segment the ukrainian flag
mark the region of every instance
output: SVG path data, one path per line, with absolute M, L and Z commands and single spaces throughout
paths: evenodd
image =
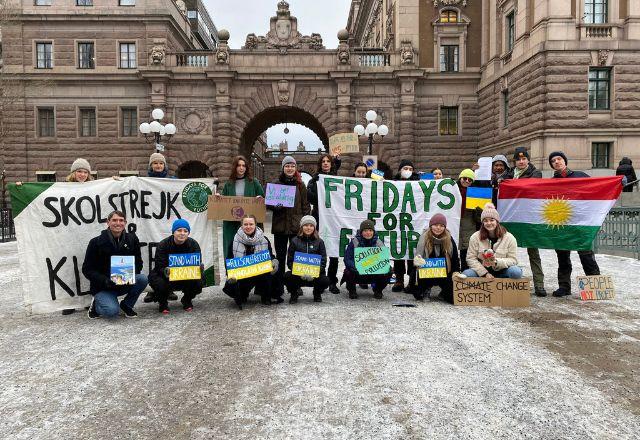
M 486 204 L 492 202 L 492 197 L 493 189 L 490 187 L 468 187 L 466 193 L 466 208 L 469 209 L 481 208 L 483 209 Z

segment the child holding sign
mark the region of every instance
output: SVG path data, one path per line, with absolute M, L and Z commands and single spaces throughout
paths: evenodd
M 425 296 L 430 297 L 432 287 L 437 286 L 441 288 L 440 296 L 448 302 L 453 302 L 453 289 L 452 274 L 460 270 L 460 263 L 456 244 L 447 228 L 447 219 L 443 214 L 437 213 L 429 220 L 429 227 L 421 236 L 415 251 L 414 264 L 418 273 L 418 291 L 414 294 L 415 300 L 422 301 Z
M 153 296 L 159 305 L 159 312 L 165 315 L 169 314 L 168 299 L 169 295 L 175 291 L 183 291 L 183 296 L 181 300 L 184 310 L 189 312 L 193 310 L 192 300 L 202 292 L 202 276 L 205 268 L 201 263 L 201 251 L 198 242 L 190 237 L 190 223 L 184 219 L 178 219 L 173 222 L 172 229 L 172 235 L 159 242 L 156 251 L 154 260 L 155 262 L 153 270 L 149 273 L 149 283 L 155 292 Z M 171 260 L 178 260 L 180 256 L 188 256 L 188 260 L 181 269 L 197 266 L 197 270 L 183 270 L 188 275 L 177 277 L 182 279 L 173 281 L 170 273 Z
M 284 282 L 290 295 L 290 304 L 297 303 L 299 294 L 297 290 L 303 286 L 313 287 L 313 297 L 315 302 L 322 302 L 322 294 L 330 284 L 330 280 L 325 274 L 327 258 L 324 241 L 319 238 L 316 227 L 317 223 L 313 216 L 307 215 L 301 219 L 298 235 L 292 239 L 288 249 L 287 264 L 290 271 L 285 274 Z

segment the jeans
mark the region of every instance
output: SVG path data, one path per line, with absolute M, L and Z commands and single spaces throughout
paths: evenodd
M 570 255 L 571 251 L 561 250 L 556 250 L 558 262 L 558 279 L 559 287 L 569 291 L 571 290 L 571 279 L 572 267 Z M 600 271 L 594 255 L 593 251 L 578 251 L 579 256 L 585 275 L 600 275 Z
M 137 274 L 135 278 L 135 284 L 131 286 L 113 291 L 100 291 L 94 295 L 94 303 L 96 312 L 101 316 L 109 318 L 118 316 L 120 311 L 118 299 L 119 296 L 126 295 L 122 302 L 127 306 L 133 309 L 139 296 L 146 287 L 148 283 L 147 275 L 143 274 Z
M 509 268 L 505 269 L 495 272 L 493 272 L 493 276 L 497 278 L 505 278 L 518 279 L 522 278 L 522 269 L 518 266 L 510 266 Z M 468 277 L 479 277 L 476 271 L 472 269 L 467 269 L 462 272 Z

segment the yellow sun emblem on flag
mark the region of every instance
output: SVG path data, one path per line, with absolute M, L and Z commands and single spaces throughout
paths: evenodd
M 572 206 L 568 200 L 561 198 L 551 198 L 544 201 L 542 208 L 542 216 L 545 223 L 552 228 L 559 228 L 569 223 L 573 214 Z

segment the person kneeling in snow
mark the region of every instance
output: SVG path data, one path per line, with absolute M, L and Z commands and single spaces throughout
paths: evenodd
M 414 295 L 415 299 L 419 301 L 423 300 L 425 295 L 430 298 L 432 287 L 437 286 L 441 288 L 440 296 L 448 302 L 453 302 L 453 287 L 452 274 L 460 270 L 460 265 L 457 248 L 456 244 L 447 228 L 447 219 L 443 214 L 437 213 L 429 220 L 429 227 L 421 236 L 419 240 L 415 251 L 414 264 L 417 270 L 427 263 L 425 259 L 434 258 L 445 258 L 447 276 L 442 278 L 418 278 L 418 290 Z
M 378 237 L 375 231 L 375 223 L 371 220 L 367 219 L 362 222 L 356 236 L 350 242 L 346 249 L 344 259 L 344 263 L 346 267 L 343 274 L 342 282 L 346 282 L 349 298 L 354 299 L 358 298 L 356 291 L 356 284 L 371 284 L 374 292 L 374 298 L 379 299 L 383 297 L 383 290 L 388 284 L 392 270 L 388 274 L 370 275 L 360 275 L 356 268 L 354 254 L 355 248 L 366 247 L 384 247 L 383 243 Z
M 169 281 L 169 255 L 184 254 L 201 254 L 201 250 L 197 241 L 189 237 L 191 227 L 186 219 L 178 219 L 173 222 L 172 229 L 172 235 L 158 243 L 154 259 L 155 263 L 154 268 L 149 275 L 149 283 L 154 291 L 154 298 L 159 304 L 159 313 L 169 314 L 168 299 L 169 295 L 176 291 L 183 291 L 181 302 L 184 310 L 189 312 L 193 310 L 192 300 L 202 292 L 203 283 L 202 279 L 175 281 Z M 204 272 L 204 265 L 200 264 L 200 271 L 202 276 Z
M 299 295 L 298 289 L 304 286 L 313 287 L 313 297 L 315 302 L 322 302 L 322 293 L 326 290 L 330 283 L 329 279 L 326 275 L 325 270 L 327 259 L 326 251 L 324 241 L 319 238 L 316 228 L 317 223 L 313 216 L 307 215 L 302 218 L 300 224 L 300 229 L 297 236 L 292 239 L 288 249 L 287 262 L 287 266 L 289 270 L 284 277 L 284 282 L 290 295 L 290 304 L 297 303 Z M 297 276 L 292 273 L 294 258 L 296 252 L 319 255 L 321 257 L 320 270 L 320 274 L 318 278 L 314 278 L 309 275 Z

